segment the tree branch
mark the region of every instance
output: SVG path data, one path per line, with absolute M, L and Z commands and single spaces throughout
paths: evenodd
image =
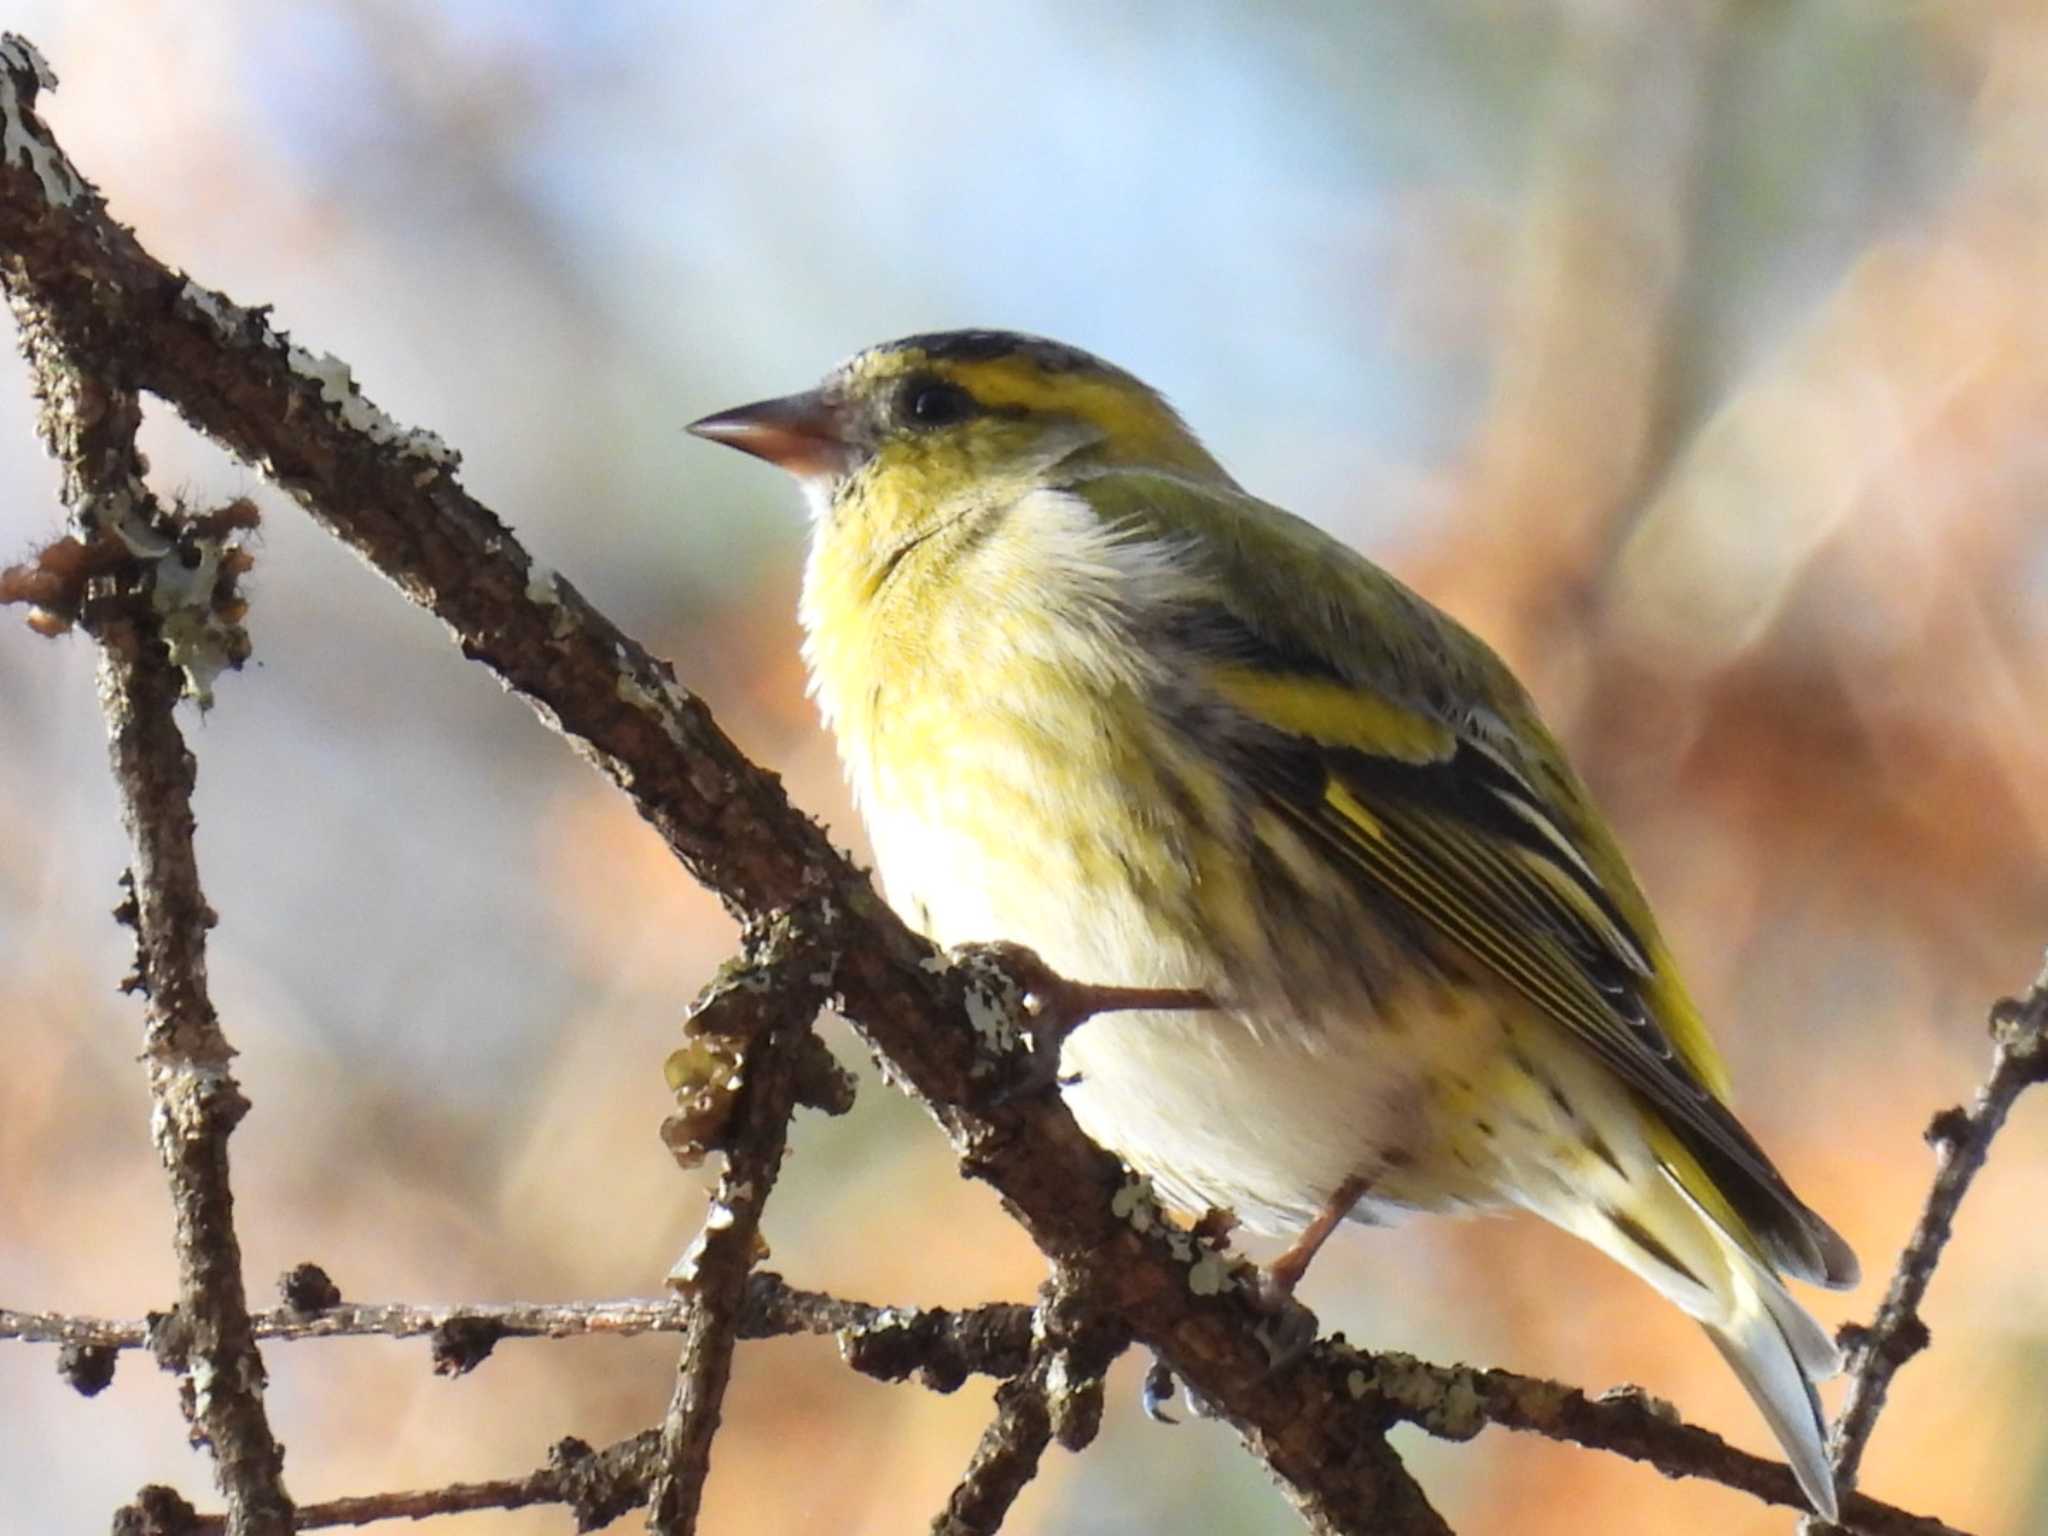
M 1361 1351 L 1334 1341 L 1318 1346 L 1314 1359 L 1361 1408 L 1370 1401 L 1384 1421 L 1410 1422 L 1441 1438 L 1465 1441 L 1490 1424 L 1642 1460 L 1669 1476 L 1704 1478 L 1792 1509 L 1805 1506 L 1794 1479 L 1783 1465 L 1736 1449 L 1705 1429 L 1682 1422 L 1668 1405 L 1626 1389 L 1594 1398 L 1565 1383 L 1508 1372 L 1422 1362 L 1398 1353 Z M 1007 1380 L 1024 1372 L 1031 1357 L 1037 1308 L 998 1302 L 962 1311 L 879 1306 L 789 1286 L 771 1271 L 751 1275 L 738 1337 L 758 1340 L 795 1334 L 834 1335 L 850 1367 L 883 1380 L 917 1379 L 947 1393 L 971 1373 Z M 257 1337 L 287 1340 L 364 1336 L 417 1337 L 452 1329 L 488 1339 L 681 1332 L 689 1304 L 672 1298 L 593 1303 L 442 1307 L 344 1303 L 307 1317 L 281 1307 L 252 1317 Z M 111 1351 L 141 1347 L 147 1330 L 143 1322 L 0 1310 L 0 1336 Z M 1852 1492 L 1844 1503 L 1849 1528 L 1883 1536 L 1958 1536 L 1951 1527 Z
M 575 1513 L 578 1531 L 596 1530 L 646 1502 L 660 1443 L 659 1431 L 647 1430 L 598 1451 L 572 1436 L 554 1445 L 544 1466 L 522 1477 L 447 1485 L 440 1488 L 349 1497 L 299 1506 L 295 1523 L 298 1530 L 354 1526 L 395 1519 L 420 1520 L 435 1516 L 493 1509 L 511 1510 L 543 1504 L 567 1504 Z M 197 1513 L 176 1491 L 157 1485 L 143 1489 L 136 1502 L 116 1514 L 114 1536 L 221 1536 L 227 1526 L 222 1516 Z
M 1037 1357 L 1023 1374 L 1004 1383 L 996 1392 L 996 1414 L 980 1439 L 966 1469 L 931 1528 L 935 1536 L 992 1536 L 1000 1530 L 1016 1498 L 1036 1473 L 1043 1452 L 1053 1436 L 1048 1402 L 1050 1357 Z
M 1711 1431 L 1681 1421 L 1673 1408 L 1631 1388 L 1592 1398 L 1573 1386 L 1505 1371 L 1429 1364 L 1400 1354 L 1353 1351 L 1340 1345 L 1318 1346 L 1315 1362 L 1361 1404 L 1383 1415 L 1383 1422 L 1409 1422 L 1445 1440 L 1467 1440 L 1491 1424 L 1615 1454 L 1651 1465 L 1667 1476 L 1702 1478 L 1791 1509 L 1806 1510 L 1808 1503 L 1787 1466 L 1732 1447 Z M 1868 1536 L 1963 1536 L 1953 1527 L 1852 1492 L 1844 1493 L 1842 1528 Z
M 1989 1024 L 1995 1043 L 1991 1071 L 1967 1110 L 1958 1105 L 1936 1115 L 1925 1133 L 1936 1154 L 1936 1173 L 1924 1211 L 1906 1244 L 1877 1315 L 1869 1327 L 1845 1329 L 1842 1341 L 1850 1353 L 1851 1390 L 1831 1435 L 1830 1454 L 1842 1489 L 1854 1487 L 1862 1458 L 1897 1370 L 1930 1344 L 1930 1332 L 1918 1312 L 1953 1228 L 1955 1216 L 2016 1100 L 2025 1089 L 2048 1080 L 2048 964 L 2023 999 L 2003 999 L 1991 1009 Z M 1823 1522 L 1808 1520 L 1806 1529 L 1824 1529 Z
M 825 1001 L 826 956 L 785 921 L 749 940 L 745 961 L 724 967 L 692 1008 L 691 1032 L 745 1043 L 739 1095 L 720 1141 L 726 1160 L 703 1227 L 670 1279 L 688 1298 L 675 1391 L 661 1430 L 658 1473 L 652 1489 L 649 1529 L 665 1536 L 689 1536 L 694 1531 L 752 1271 L 757 1259 L 761 1214 L 781 1168 L 790 1120 L 799 1098 L 799 1070 L 817 1012 Z
M 1034 1337 L 1025 1369 L 997 1389 L 996 1414 L 980 1440 L 967 1468 L 932 1527 L 934 1536 L 991 1536 L 1000 1529 L 1014 1501 L 1037 1471 L 1044 1449 L 1055 1439 L 1069 1452 L 1084 1449 L 1099 1431 L 1106 1371 L 1130 1340 L 1121 1324 L 1094 1311 L 1084 1296 L 1057 1275 L 1032 1314 Z
M 1787 1508 L 1804 1507 L 1793 1476 L 1782 1465 L 1731 1447 L 1710 1431 L 1680 1422 L 1669 1406 L 1627 1389 L 1595 1399 L 1565 1384 L 1503 1371 L 1428 1364 L 1400 1354 L 1357 1351 L 1335 1341 L 1318 1345 L 1304 1370 L 1325 1377 L 1361 1416 L 1359 1433 L 1378 1433 L 1394 1422 L 1412 1423 L 1441 1438 L 1467 1441 L 1490 1424 L 1641 1460 L 1668 1476 L 1705 1478 Z M 300 1508 L 300 1529 L 455 1510 L 568 1502 L 583 1512 L 583 1482 L 548 1482 L 560 1461 L 580 1468 L 591 1455 L 594 1482 L 613 1503 L 605 1519 L 645 1501 L 659 1449 L 659 1432 L 649 1431 L 595 1454 L 576 1440 L 562 1442 L 548 1467 L 523 1477 L 422 1492 L 367 1496 Z M 920 1333 L 953 1321 L 990 1324 L 1017 1358 L 989 1372 L 1014 1378 L 1024 1367 L 1037 1308 L 995 1305 L 959 1315 L 867 1306 L 809 1292 L 784 1290 L 774 1276 L 755 1274 L 754 1289 L 768 1298 L 745 1328 L 831 1333 L 852 1325 Z M 1954 1528 L 1850 1491 L 1844 1498 L 1845 1529 L 1871 1536 L 1964 1536 Z M 1046 1415 L 1062 1445 L 1085 1445 L 1100 1398 L 1092 1390 L 1068 1396 L 1069 1407 Z M 87 1339 L 113 1347 L 130 1347 L 140 1326 L 57 1318 L 55 1336 Z M 634 1319 L 628 1331 L 644 1331 L 642 1320 L 660 1318 L 668 1332 L 680 1327 L 682 1307 L 675 1303 L 618 1303 L 595 1311 L 595 1318 Z M 552 1309 L 505 1309 L 510 1316 L 544 1314 L 548 1336 L 587 1331 L 573 1315 L 558 1333 Z M 990 1457 L 987 1434 L 962 1488 L 989 1477 L 978 1470 Z M 192 1530 L 218 1531 L 219 1517 L 190 1515 Z M 289 1332 L 278 1313 L 260 1317 L 280 1323 L 278 1337 L 332 1336 Z M 1010 1414 L 1021 1424 L 1034 1409 L 1021 1403 Z M 428 1312 L 422 1309 L 414 1332 L 427 1331 Z M 1019 1453 L 1009 1431 L 1002 1454 Z
M 172 712 L 195 676 L 178 654 L 211 623 L 218 564 L 186 563 L 190 546 L 146 490 L 135 436 L 141 421 L 137 394 L 72 349 L 66 325 L 48 308 L 24 254 L 10 251 L 4 280 L 40 400 L 39 430 L 60 466 L 60 493 L 82 544 L 122 541 L 133 557 L 122 570 L 92 576 L 82 621 L 100 647 L 99 692 L 108 727 L 112 770 L 133 858 L 118 916 L 137 936 L 136 971 L 123 986 L 146 996 L 145 1056 L 154 1106 L 153 1137 L 171 1187 L 179 1300 L 153 1333 L 158 1359 L 180 1377 L 180 1399 L 195 1439 L 210 1445 L 233 1536 L 281 1536 L 292 1529 L 292 1506 L 282 1483 L 282 1454 L 263 1405 L 264 1368 L 250 1326 L 234 1224 L 226 1140 L 249 1106 L 226 1066 L 232 1055 L 208 996 L 204 936 L 215 919 L 199 885 L 191 801 L 196 769 Z M 10 146 L 27 123 L 37 87 L 51 83 L 39 59 L 10 38 L 0 48 L 0 101 Z
M 181 1397 L 196 1436 L 212 1446 L 234 1536 L 291 1530 L 291 1504 L 282 1486 L 282 1449 L 271 1434 L 261 1397 L 266 1376 L 249 1321 L 233 1215 L 227 1140 L 249 1107 L 227 1065 L 232 1054 L 209 1002 L 204 961 L 205 932 L 215 920 L 198 883 L 190 802 L 195 766 L 172 715 L 184 681 L 168 659 L 145 598 L 141 610 L 88 612 L 87 626 L 101 646 L 100 691 L 108 722 L 115 776 L 134 852 L 129 898 L 119 911 L 139 936 L 135 984 L 148 998 L 146 1043 L 155 1143 L 171 1183 L 179 1299 L 152 1336 L 160 1361 L 181 1375 Z

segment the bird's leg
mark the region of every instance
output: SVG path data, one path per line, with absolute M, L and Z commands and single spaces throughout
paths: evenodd
M 1150 1010 L 1210 1010 L 1220 1006 L 1212 994 L 1198 989 L 1138 987 L 1077 982 L 1058 975 L 1032 951 L 1020 945 L 1000 943 L 983 946 L 1024 989 L 1026 1009 L 1031 1019 L 1032 1066 L 1026 1076 L 1002 1095 L 1011 1100 L 1061 1085 L 1057 1070 L 1064 1041 L 1081 1025 L 1101 1013 Z
M 1314 1314 L 1293 1299 L 1293 1293 L 1313 1259 L 1341 1221 L 1370 1188 L 1370 1180 L 1356 1175 L 1344 1181 L 1286 1252 L 1262 1269 L 1255 1300 L 1268 1319 L 1257 1332 L 1269 1355 L 1268 1375 L 1278 1373 L 1298 1361 L 1315 1341 L 1319 1325 Z M 1166 1410 L 1176 1392 L 1177 1381 L 1170 1367 L 1156 1355 L 1144 1382 L 1141 1404 L 1148 1417 L 1164 1425 L 1177 1422 Z M 1236 1225 L 1229 1213 L 1211 1209 L 1196 1226 L 1197 1233 L 1207 1230 L 1219 1239 Z M 1198 1417 L 1214 1416 L 1208 1405 L 1188 1387 L 1187 1404 Z
M 1262 1289 L 1270 1300 L 1290 1298 L 1317 1254 L 1337 1227 L 1369 1189 L 1371 1181 L 1359 1176 L 1347 1178 L 1289 1248 L 1264 1268 Z

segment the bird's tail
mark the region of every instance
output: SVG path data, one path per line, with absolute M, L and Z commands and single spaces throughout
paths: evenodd
M 1610 1205 L 1584 1205 L 1571 1212 L 1542 1212 L 1592 1242 L 1700 1321 L 1761 1410 L 1815 1511 L 1833 1521 L 1839 1513 L 1835 1479 L 1825 1451 L 1827 1424 L 1813 1384 L 1841 1369 L 1840 1354 L 1827 1332 L 1787 1291 L 1776 1273 L 1743 1236 L 1739 1217 L 1725 1210 L 1725 1224 L 1680 1181 L 1692 1170 L 1659 1165 L 1628 1182 L 1628 1195 Z
M 1759 1407 L 1815 1510 L 1833 1523 L 1840 1516 L 1833 1471 L 1826 1454 L 1827 1425 L 1813 1382 L 1835 1374 L 1842 1367 L 1838 1350 L 1826 1332 L 1787 1292 L 1776 1276 L 1753 1265 L 1749 1279 L 1728 1319 L 1717 1321 L 1702 1320 L 1709 1335 Z

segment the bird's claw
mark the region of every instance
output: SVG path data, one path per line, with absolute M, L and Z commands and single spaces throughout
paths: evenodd
M 1155 1355 L 1146 1373 L 1141 1392 L 1141 1405 L 1148 1418 L 1162 1425 L 1174 1426 L 1181 1422 L 1166 1410 L 1177 1394 L 1181 1396 L 1190 1414 L 1196 1418 L 1211 1419 L 1222 1417 L 1218 1408 L 1190 1384 L 1180 1381 L 1163 1358 Z
M 1141 1392 L 1141 1406 L 1147 1417 L 1156 1423 L 1171 1426 L 1180 1423 L 1167 1409 L 1177 1392 L 1178 1383 L 1170 1367 L 1161 1359 L 1155 1356 L 1144 1377 Z

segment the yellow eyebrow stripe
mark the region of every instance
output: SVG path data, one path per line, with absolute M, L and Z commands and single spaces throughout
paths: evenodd
M 1218 666 L 1208 672 L 1208 683 L 1228 702 L 1271 727 L 1327 746 L 1345 747 L 1415 765 L 1442 761 L 1451 757 L 1456 744 L 1454 731 L 1441 721 L 1393 703 L 1359 687 L 1323 679 L 1273 673 L 1247 666 Z
M 1151 464 L 1179 468 L 1213 468 L 1213 462 L 1160 399 L 1119 379 L 1075 371 L 1047 371 L 1028 357 L 1019 355 L 972 361 L 937 360 L 932 369 L 967 390 L 982 407 L 1074 416 L 1091 423 L 1128 458 Z

